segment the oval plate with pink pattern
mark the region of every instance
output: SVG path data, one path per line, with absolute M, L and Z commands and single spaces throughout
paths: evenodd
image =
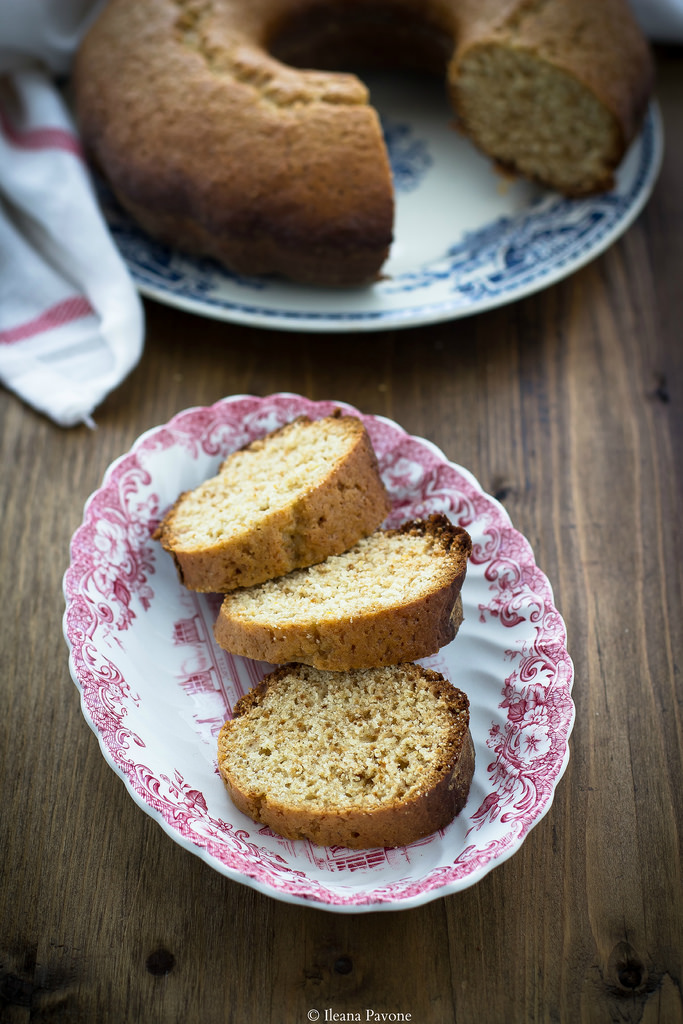
M 497 501 L 485 493 L 468 471 L 450 462 L 432 443 L 412 436 L 386 418 L 362 414 L 342 402 L 313 402 L 291 393 L 266 397 L 234 396 L 207 407 L 189 409 L 144 435 L 108 469 L 101 486 L 87 501 L 83 522 L 72 539 L 70 565 L 64 577 L 64 631 L 85 717 L 98 737 L 104 756 L 138 804 L 178 843 L 228 877 L 279 899 L 343 913 L 408 908 L 471 886 L 518 849 L 529 831 L 548 810 L 568 759 L 568 741 L 574 719 L 573 672 L 563 620 L 554 606 L 551 585 L 536 565 L 530 546 Z M 212 475 L 228 453 L 303 413 L 317 419 L 338 408 L 361 417 L 370 433 L 393 504 L 387 526 L 440 511 L 471 532 L 474 550 L 462 594 L 465 618 L 456 640 L 423 663 L 441 672 L 469 695 L 476 756 L 475 774 L 467 806 L 449 827 L 406 848 L 355 851 L 284 840 L 235 810 L 216 771 L 216 736 L 234 703 L 270 666 L 228 655 L 213 643 L 212 629 L 218 598 L 189 592 L 179 584 L 171 559 L 151 537 L 160 518 L 179 493 Z

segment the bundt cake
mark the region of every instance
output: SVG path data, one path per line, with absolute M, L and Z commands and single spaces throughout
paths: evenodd
M 348 67 L 413 68 L 443 76 L 460 127 L 495 163 L 572 196 L 610 188 L 615 170 L 641 122 L 653 84 L 650 52 L 625 0 L 331 0 L 110 0 L 83 42 L 74 65 L 73 96 L 84 147 L 122 204 L 148 233 L 182 249 L 215 257 L 233 271 L 245 274 L 277 274 L 305 284 L 348 285 L 376 280 L 390 249 L 393 227 L 392 178 L 379 120 L 368 99 L 368 89 Z

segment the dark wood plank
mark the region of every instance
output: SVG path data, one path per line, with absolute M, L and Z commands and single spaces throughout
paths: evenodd
M 138 367 L 97 412 L 97 429 L 61 430 L 0 391 L 2 660 L 3 708 L 0 750 L 4 795 L 0 826 L 0 1020 L 11 1022 L 295 1022 L 309 1013 L 403 1013 L 414 1022 L 681 1021 L 683 928 L 680 843 L 683 794 L 681 701 L 682 597 L 683 268 L 683 53 L 661 49 L 657 57 L 668 153 L 651 203 L 622 240 L 570 279 L 521 302 L 474 318 L 415 330 L 343 337 L 273 333 L 204 320 L 149 302 L 146 351 Z M 143 432 L 188 406 L 208 404 L 227 394 L 281 390 L 341 400 L 398 420 L 409 432 L 430 438 L 502 501 L 553 584 L 576 669 L 576 719 L 568 768 L 552 807 L 515 855 L 470 890 L 409 911 L 345 915 L 281 903 L 227 879 L 178 846 L 136 806 L 105 762 L 80 710 L 61 634 L 61 580 L 86 498 L 99 484 L 106 467 Z

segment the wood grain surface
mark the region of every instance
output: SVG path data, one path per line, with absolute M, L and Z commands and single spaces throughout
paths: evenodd
M 314 1009 L 331 1021 L 395 1013 L 416 1024 L 513 1024 L 517 1022 L 682 1022 L 683 931 L 681 746 L 683 423 L 683 51 L 658 49 L 659 95 L 667 135 L 662 174 L 648 207 L 622 239 L 574 276 L 526 300 L 471 318 L 413 330 L 344 337 L 271 332 L 209 321 L 148 302 L 146 348 L 139 366 L 96 412 L 97 429 L 60 430 L 5 391 L 0 392 L 2 653 L 0 892 L 0 1021 L 96 1024 L 199 1022 L 305 1022 Z M 347 915 L 284 904 L 227 879 L 173 842 L 128 796 L 82 717 L 62 635 L 62 578 L 85 502 L 111 461 L 125 452 L 139 434 L 185 408 L 244 391 L 262 395 L 281 390 L 350 402 L 365 412 L 387 415 L 473 471 L 485 489 L 498 496 L 531 543 L 565 619 L 575 671 L 576 718 L 569 765 L 550 810 L 514 856 L 468 890 L 408 911 Z

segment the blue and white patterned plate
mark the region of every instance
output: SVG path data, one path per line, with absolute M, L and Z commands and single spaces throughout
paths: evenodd
M 118 245 L 142 294 L 200 315 L 279 330 L 333 332 L 367 331 L 408 327 L 461 317 L 505 304 L 553 284 L 599 255 L 627 229 L 649 199 L 661 162 L 664 139 L 657 104 L 652 104 L 641 132 L 620 167 L 615 188 L 608 194 L 571 201 L 522 181 L 507 180 L 453 128 L 452 114 L 439 83 L 408 75 L 369 76 L 373 104 L 382 118 L 394 176 L 397 203 L 394 244 L 384 269 L 385 279 L 370 286 L 346 290 L 310 288 L 272 279 L 251 278 L 232 274 L 211 260 L 188 257 L 155 242 L 141 232 L 104 192 L 102 196 L 104 211 Z

